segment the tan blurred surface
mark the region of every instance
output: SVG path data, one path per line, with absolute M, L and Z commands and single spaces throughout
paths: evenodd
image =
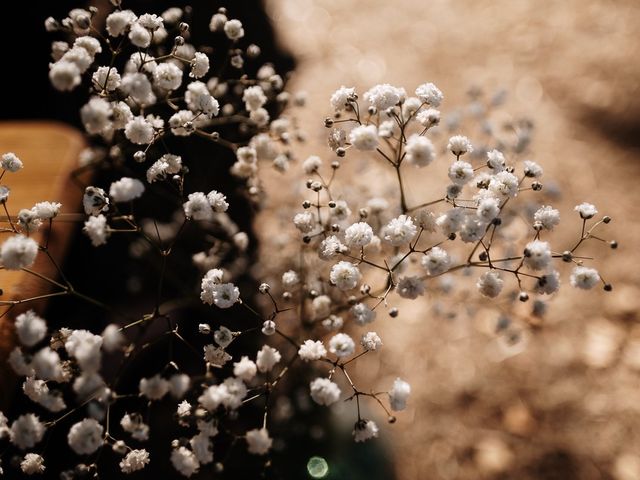
M 321 120 L 330 113 L 328 98 L 339 85 L 355 86 L 360 93 L 377 83 L 387 82 L 412 91 L 418 84 L 431 80 L 445 92 L 444 114 L 466 103 L 465 92 L 474 84 L 491 91 L 504 86 L 511 95 L 504 111 L 531 116 L 536 124 L 532 157 L 545 167 L 545 176 L 555 178 L 563 189 L 563 198 L 553 204 L 562 211 L 564 229 L 572 229 L 572 206 L 585 200 L 597 204 L 600 213 L 615 217 L 606 234 L 621 241 L 619 250 L 598 249 L 596 266 L 614 287 L 612 294 L 575 292 L 565 286 L 564 295 L 552 302 L 543 328 L 533 331 L 523 352 L 512 356 L 501 354 L 489 325 L 496 312 L 481 310 L 471 321 L 462 317 L 446 321 L 431 315 L 431 300 L 401 307 L 400 319 L 381 319 L 375 324 L 386 345 L 380 364 L 363 362 L 356 375 L 388 385 L 397 374 L 412 382 L 411 408 L 399 416 L 398 425 L 382 428 L 396 459 L 399 479 L 473 479 L 482 478 L 631 480 L 640 478 L 640 284 L 638 280 L 639 195 L 640 69 L 636 53 L 640 47 L 640 3 L 632 0 L 614 2 L 579 0 L 556 2 L 500 0 L 496 1 L 270 0 L 268 6 L 283 44 L 298 56 L 299 64 L 290 88 L 310 92 L 308 107 L 298 115 L 310 138 L 303 151 L 330 159 Z M 360 182 L 380 182 L 380 167 L 354 162 L 340 174 Z M 431 181 L 415 174 L 409 184 L 410 203 L 424 200 Z M 299 202 L 296 186 L 272 201 Z M 443 175 L 446 161 L 430 167 L 429 176 Z M 275 212 L 267 210 L 264 231 L 268 233 Z M 274 247 L 267 235 L 265 248 Z M 275 173 L 269 181 L 280 181 Z

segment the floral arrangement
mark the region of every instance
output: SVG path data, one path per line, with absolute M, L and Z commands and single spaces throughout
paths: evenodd
M 275 397 L 290 396 L 298 378 L 287 375 L 303 364 L 314 373 L 304 388 L 314 403 L 328 407 L 345 400 L 354 405 L 353 440 L 363 443 L 380 435 L 378 423 L 362 414 L 361 402 L 373 402 L 393 424 L 410 399 L 411 385 L 402 377 L 376 390 L 363 390 L 350 373 L 353 364 L 384 353 L 383 341 L 373 328 L 381 316 L 400 317 L 400 299 L 414 300 L 427 294 L 445 299 L 454 273 L 474 280 L 478 302 L 494 302 L 503 312 L 517 302 L 531 302 L 535 315 L 544 315 L 544 299 L 560 291 L 562 263 L 572 266 L 568 283 L 577 289 L 612 288 L 580 251 L 585 242 L 602 242 L 615 249 L 618 243 L 605 240 L 598 231 L 612 220 L 587 202 L 574 207 L 580 230 L 573 245 L 552 246 L 552 233 L 560 224 L 560 212 L 546 202 L 542 165 L 522 158 L 528 153 L 532 128 L 526 121 L 510 126 L 508 137 L 500 137 L 480 113 L 480 145 L 463 135 L 443 136 L 460 125 L 456 115 L 441 126 L 442 92 L 432 83 L 421 84 L 410 97 L 404 89 L 385 84 L 373 86 L 360 97 L 354 88 L 340 87 L 329 99 L 334 113 L 325 119 L 332 159 L 328 165 L 317 155 L 298 163 L 294 143 L 304 138 L 293 117 L 280 116 L 284 108 L 303 105 L 305 96 L 286 93 L 283 78 L 268 64 L 260 65 L 254 79 L 244 72 L 246 62 L 259 62 L 260 46 L 243 44 L 244 26 L 222 9 L 209 20 L 215 48 L 199 51 L 189 42 L 190 28 L 185 10 L 172 8 L 161 14 L 138 15 L 112 0 L 115 10 L 107 15 L 104 30 L 97 25 L 97 10 L 74 9 L 63 20 L 47 19 L 46 30 L 68 34 L 72 41 L 54 41 L 49 74 L 52 85 L 62 92 L 85 87 L 90 93 L 79 115 L 93 146 L 82 153 L 81 171 L 112 169 L 120 176 L 109 184 L 87 186 L 83 195 L 84 232 L 94 247 L 104 249 L 116 235 L 127 237 L 132 255 L 150 256 L 160 263 L 154 308 L 139 318 L 121 318 L 100 329 L 51 328 L 41 315 L 30 309 L 13 317 L 18 344 L 8 359 L 35 411 L 10 420 L 0 412 L 0 435 L 14 455 L 10 467 L 3 452 L 4 468 L 30 475 L 47 470 L 45 438 L 53 429 L 64 429 L 69 447 L 80 458 L 64 479 L 100 474 L 103 450 L 111 448 L 124 475 L 145 469 L 155 455 L 146 445 L 150 432 L 146 414 L 154 403 L 169 402 L 182 436 L 165 440 L 171 444 L 170 463 L 185 478 L 206 470 L 223 474 L 226 454 L 213 456 L 219 442 L 223 450 L 244 449 L 268 467 L 276 441 L 270 429 Z M 191 142 L 198 137 L 233 151 L 236 159 L 229 173 L 240 181 L 245 196 L 256 207 L 269 192 L 259 173 L 267 165 L 287 176 L 301 162 L 306 196 L 282 239 L 288 260 L 266 266 L 257 292 L 242 292 L 234 278 L 246 273 L 252 248 L 250 237 L 232 219 L 224 182 L 215 191 L 190 190 L 190 170 L 204 158 L 184 158 L 171 148 L 171 141 Z M 2 270 L 21 270 L 42 280 L 53 292 L 35 297 L 0 301 L 9 315 L 17 307 L 42 298 L 65 296 L 113 310 L 70 283 L 48 249 L 48 236 L 39 244 L 30 235 L 71 214 L 59 202 L 43 200 L 30 209 L 12 212 L 9 186 L 1 185 L 0 202 L 6 214 L 0 257 Z M 167 324 L 157 335 L 189 346 L 199 358 L 199 373 L 187 372 L 171 359 L 153 375 L 140 378 L 137 391 L 119 391 L 118 377 L 106 378 L 101 374 L 105 357 L 124 365 L 145 348 L 130 332 L 153 325 Z M 206 249 L 187 249 L 194 267 L 201 272 L 185 294 L 173 299 L 163 286 L 169 257 L 179 248 L 187 230 L 199 232 L 210 243 Z M 365 155 L 379 163 L 397 184 L 387 196 L 358 194 L 339 176 L 346 158 Z M 450 164 L 441 188 L 416 205 L 409 204 L 403 180 L 407 174 L 423 176 L 436 161 Z M 179 322 L 172 315 L 184 299 L 251 317 L 252 327 L 240 329 L 215 317 Z M 14 153 L 3 154 L 0 178 L 8 182 L 24 165 Z M 59 273 L 53 279 L 31 269 L 37 257 L 45 255 Z M 139 202 L 151 195 L 162 197 L 164 211 L 137 212 Z M 114 404 L 135 397 L 139 409 L 113 418 Z M 524 219 L 530 236 L 524 244 L 514 242 L 513 227 Z M 182 332 L 197 330 L 206 343 L 198 350 Z M 245 404 L 260 404 L 259 417 L 244 418 Z M 250 336 L 252 348 L 240 351 L 233 346 Z M 498 329 L 507 335 L 513 328 L 505 316 Z M 498 108 L 502 98 L 495 97 L 486 108 Z

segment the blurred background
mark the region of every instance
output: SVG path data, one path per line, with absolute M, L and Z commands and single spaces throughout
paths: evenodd
M 294 55 L 297 65 L 288 89 L 308 91 L 308 105 L 298 118 L 310 137 L 301 154 L 317 154 L 330 161 L 322 119 L 331 113 L 328 98 L 339 85 L 355 86 L 360 94 L 376 83 L 391 83 L 411 91 L 422 82 L 434 82 L 444 93 L 443 114 L 468 107 L 470 88 L 492 94 L 502 88 L 509 93 L 502 120 L 527 115 L 535 124 L 531 156 L 545 167 L 545 182 L 555 179 L 561 195 L 553 203 L 563 217 L 563 232 L 556 238 L 568 242 L 580 232 L 573 206 L 584 201 L 595 203 L 600 213 L 614 217 L 606 233 L 621 243 L 617 252 L 598 247 L 596 267 L 614 287 L 613 292 L 574 292 L 567 284 L 559 298 L 553 300 L 543 321 L 520 315 L 526 325 L 516 346 L 504 347 L 495 336 L 495 311 L 480 307 L 473 315 L 444 318 L 435 314 L 431 298 L 402 307 L 398 319 L 383 318 L 375 324 L 386 345 L 379 362 L 371 357 L 357 366 L 355 375 L 389 385 L 399 373 L 413 385 L 410 406 L 395 425 L 382 425 L 382 438 L 392 453 L 398 479 L 604 479 L 631 480 L 640 478 L 640 288 L 637 243 L 640 236 L 638 183 L 640 176 L 640 64 L 636 55 L 640 48 L 640 5 L 637 1 L 571 0 L 565 1 L 471 0 L 269 0 L 265 3 L 280 43 Z M 342 178 L 379 182 L 385 188 L 376 165 L 345 161 Z M 265 250 L 271 249 L 275 209 L 266 209 L 259 219 Z M 416 175 L 408 190 L 415 200 L 434 197 L 425 192 L 423 180 Z M 272 199 L 270 205 L 288 201 L 297 204 L 300 196 L 282 188 L 281 198 Z M 446 161 L 428 172 L 443 175 Z M 282 181 L 275 173 L 270 182 Z

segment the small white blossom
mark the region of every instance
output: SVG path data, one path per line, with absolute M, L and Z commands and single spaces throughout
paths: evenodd
M 502 171 L 491 177 L 489 184 L 489 191 L 494 193 L 494 194 L 512 198 L 518 195 L 519 182 L 516 176 L 509 172 L 505 171 Z
M 600 280 L 599 274 L 597 270 L 589 267 L 578 266 L 574 268 L 574 269 L 570 277 L 570 282 L 572 286 L 578 288 L 587 290 L 592 288 L 598 284 Z
M 484 296 L 489 298 L 493 298 L 497 297 L 500 293 L 503 287 L 504 282 L 499 276 L 497 272 L 489 271 L 481 276 L 477 281 L 476 285 L 480 293 Z
M 343 111 L 348 104 L 349 99 L 353 99 L 355 96 L 355 88 L 342 86 L 333 93 L 330 99 L 330 103 L 336 112 Z
M 543 206 L 537 210 L 534 215 L 534 228 L 538 224 L 543 228 L 547 230 L 552 231 L 556 225 L 560 222 L 560 214 L 558 210 L 553 208 L 550 206 Z
M 15 235 L 7 239 L 0 247 L 0 259 L 2 266 L 8 270 L 19 270 L 23 268 L 31 267 L 35 261 L 38 251 L 38 245 L 33 239 L 20 235 Z
M 409 137 L 406 146 L 406 160 L 413 165 L 417 167 L 424 167 L 432 163 L 435 158 L 435 149 L 431 141 L 426 137 L 414 134 Z
M 204 359 L 210 364 L 217 367 L 223 366 L 227 362 L 232 358 L 223 348 L 217 347 L 211 344 L 204 346 Z
M 578 205 L 573 210 L 577 211 L 582 219 L 590 219 L 594 217 L 598 212 L 596 208 L 593 204 L 587 203 L 586 202 Z
M 195 192 L 188 195 L 188 201 L 183 204 L 184 213 L 187 218 L 195 220 L 210 220 L 213 216 L 213 210 L 206 195 L 202 192 Z
M 534 270 L 543 270 L 550 264 L 552 257 L 550 246 L 547 242 L 537 240 L 527 243 L 524 252 L 524 265 L 525 265 Z
M 370 225 L 365 222 L 360 222 L 350 225 L 345 231 L 345 243 L 350 247 L 363 247 L 369 244 L 373 238 L 373 231 Z
M 310 384 L 310 393 L 313 400 L 320 405 L 324 405 L 328 406 L 331 405 L 339 400 L 341 392 L 337 384 L 326 378 L 315 378 Z
M 318 252 L 319 256 L 322 260 L 328 260 L 334 257 L 339 253 L 348 250 L 346 246 L 342 244 L 338 238 L 334 235 L 331 235 L 323 240 L 320 244 Z
M 350 356 L 354 353 L 355 349 L 355 344 L 353 340 L 349 335 L 342 333 L 338 333 L 331 338 L 329 342 L 329 351 L 337 356 L 341 358 Z
M 172 450 L 170 457 L 170 460 L 175 469 L 184 476 L 189 477 L 198 472 L 200 465 L 194 453 L 185 447 L 182 446 Z
M 30 413 L 21 415 L 11 424 L 10 431 L 10 442 L 22 450 L 33 447 L 41 441 L 45 432 L 45 427 L 36 415 Z
M 462 161 L 455 161 L 449 168 L 448 175 L 450 179 L 453 183 L 457 185 L 462 186 L 469 182 L 473 178 L 474 172 L 472 165 L 466 162 Z
M 415 299 L 419 296 L 423 295 L 425 291 L 425 287 L 423 281 L 419 277 L 413 276 L 406 276 L 400 278 L 396 286 L 396 291 L 400 297 L 410 299 Z
M 142 378 L 139 383 L 139 388 L 140 394 L 150 400 L 161 400 L 169 391 L 170 386 L 169 382 L 158 374 L 157 374 L 149 378 Z
M 506 160 L 502 152 L 498 150 L 494 149 L 487 153 L 487 166 L 495 173 L 502 172 L 505 168 L 506 164 Z
M 444 97 L 443 93 L 437 88 L 435 84 L 431 83 L 426 83 L 421 85 L 416 88 L 415 93 L 420 99 L 428 104 L 433 107 L 438 107 L 442 101 Z
M 246 438 L 249 453 L 260 455 L 265 455 L 271 448 L 273 441 L 270 436 L 266 428 L 261 428 L 248 431 L 245 438 Z
M 384 240 L 391 244 L 393 246 L 401 246 L 410 242 L 415 236 L 417 232 L 417 228 L 410 216 L 404 215 L 400 215 L 400 216 L 391 220 L 384 229 Z
M 308 233 L 312 231 L 315 227 L 316 221 L 315 217 L 312 212 L 307 211 L 305 212 L 299 213 L 294 216 L 293 221 L 296 228 L 302 233 Z
M 479 200 L 478 205 L 476 212 L 477 217 L 484 222 L 488 223 L 495 219 L 500 213 L 500 202 L 497 198 L 488 196 Z
M 126 138 L 136 145 L 145 145 L 151 143 L 154 137 L 154 129 L 151 123 L 141 116 L 138 116 L 127 122 L 124 130 Z
M 370 309 L 366 304 L 362 303 L 356 303 L 350 310 L 351 314 L 355 317 L 355 322 L 359 325 L 364 325 L 370 323 L 374 321 L 376 317 L 376 312 Z
M 389 398 L 391 409 L 394 411 L 400 411 L 406 409 L 406 402 L 411 392 L 411 388 L 409 384 L 405 381 L 397 377 L 392 388 L 389 392 Z
M 355 442 L 364 442 L 372 438 L 378 437 L 379 430 L 375 422 L 371 420 L 366 420 L 364 419 L 357 422 L 354 429 L 352 433 L 354 438 Z
M 389 108 L 393 107 L 403 100 L 406 95 L 404 89 L 395 87 L 388 84 L 382 84 L 372 87 L 371 89 L 364 93 L 364 99 L 372 106 L 381 111 L 387 110 Z
M 553 271 L 539 277 L 536 287 L 536 291 L 540 294 L 550 294 L 554 293 L 558 291 L 560 286 L 560 276 L 557 271 Z
M 416 114 L 415 118 L 423 127 L 428 128 L 440 124 L 441 115 L 440 111 L 432 108 L 422 110 Z
M 466 153 L 472 153 L 473 149 L 472 145 L 467 136 L 457 135 L 451 137 L 447 146 L 447 149 L 451 151 L 455 156 L 460 156 Z
M 2 155 L 0 162 L 0 167 L 9 172 L 14 173 L 18 171 L 23 168 L 23 162 L 17 157 L 15 153 L 11 152 L 7 152 Z
M 531 177 L 538 178 L 543 175 L 543 170 L 541 166 L 536 163 L 532 161 L 523 161 L 524 172 L 527 177 Z
M 87 418 L 71 426 L 67 438 L 69 445 L 74 452 L 80 455 L 89 455 L 97 451 L 103 443 L 103 426 L 94 419 Z
M 371 351 L 375 351 L 379 349 L 382 345 L 382 341 L 376 332 L 371 331 L 366 333 L 362 335 L 361 341 L 361 345 L 366 349 Z
M 35 204 L 32 210 L 38 218 L 43 220 L 55 218 L 58 214 L 62 204 L 55 202 L 46 202 L 39 202 Z
M 53 87 L 60 91 L 70 91 L 72 90 L 81 83 L 80 69 L 76 64 L 70 61 L 66 61 L 62 59 L 51 65 L 49 72 L 49 78 Z
M 246 382 L 248 382 L 254 378 L 257 372 L 257 368 L 255 363 L 246 356 L 242 356 L 239 362 L 235 362 L 233 372 L 235 376 L 241 379 Z
M 120 468 L 123 473 L 132 473 L 144 469 L 146 465 L 150 463 L 149 453 L 144 449 L 135 449 L 131 450 L 119 464 Z
M 237 19 L 228 20 L 225 24 L 223 28 L 226 35 L 230 40 L 238 40 L 243 37 L 245 33 L 243 27 L 242 23 Z
M 109 35 L 113 37 L 117 37 L 123 35 L 132 23 L 136 21 L 137 17 L 131 10 L 123 10 L 121 11 L 116 11 L 108 15 L 106 19 L 106 29 Z
M 146 48 L 150 45 L 152 37 L 151 32 L 140 24 L 136 22 L 131 25 L 128 36 L 132 44 L 137 47 L 142 48 Z
M 368 151 L 369 150 L 375 150 L 379 143 L 377 128 L 373 125 L 361 125 L 352 129 L 349 135 L 349 141 L 356 149 Z
M 298 351 L 298 354 L 302 360 L 306 361 L 317 360 L 325 356 L 327 351 L 321 341 L 306 340 L 300 347 Z
M 192 61 L 191 62 L 191 71 L 189 76 L 193 78 L 200 78 L 204 76 L 209 70 L 210 63 L 207 55 L 200 52 L 196 52 Z
M 242 99 L 245 104 L 245 108 L 249 111 L 255 111 L 262 107 L 267 102 L 267 98 L 264 93 L 263 89 L 258 85 L 249 87 L 244 90 Z
M 201 296 L 201 300 L 209 305 L 214 304 L 220 308 L 229 308 L 239 301 L 240 294 L 239 290 L 233 283 L 213 284 L 210 282 L 206 282 L 203 278 Z
M 213 190 L 207 194 L 207 199 L 211 207 L 215 212 L 219 213 L 226 212 L 229 206 L 228 202 L 226 200 L 226 196 L 223 194 L 214 190 Z
M 44 458 L 38 454 L 32 453 L 27 453 L 21 462 L 20 467 L 23 473 L 30 475 L 43 473 L 45 471 Z
M 21 344 L 28 347 L 32 347 L 43 339 L 47 333 L 47 325 L 44 319 L 38 316 L 33 310 L 30 310 L 17 316 L 15 322 L 16 333 Z
M 170 62 L 166 62 L 158 65 L 153 74 L 154 83 L 158 88 L 169 91 L 178 89 L 182 82 L 182 77 L 183 73 L 176 64 Z
M 257 354 L 256 365 L 259 371 L 264 373 L 271 371 L 276 364 L 281 360 L 281 355 L 278 350 L 269 346 L 265 345 L 261 349 Z
M 361 279 L 361 274 L 357 266 L 349 262 L 341 261 L 333 266 L 330 273 L 330 279 L 331 283 L 341 290 L 349 290 L 355 288 Z
M 107 218 L 101 214 L 97 216 L 90 216 L 84 224 L 83 230 L 89 237 L 93 246 L 99 246 L 105 244 L 110 234 L 109 228 L 107 224 Z
M 128 177 L 122 177 L 121 179 L 112 183 L 109 190 L 109 194 L 114 202 L 127 202 L 137 198 L 141 197 L 145 190 L 144 184 L 140 180 Z

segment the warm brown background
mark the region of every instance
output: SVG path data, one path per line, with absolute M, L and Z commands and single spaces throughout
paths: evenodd
M 380 319 L 376 326 L 386 344 L 381 363 L 364 362 L 356 375 L 389 384 L 398 372 L 412 383 L 413 393 L 409 410 L 400 415 L 398 425 L 383 428 L 383 437 L 395 456 L 399 479 L 475 479 L 480 478 L 633 480 L 640 478 L 640 293 L 638 252 L 640 198 L 637 187 L 640 171 L 640 66 L 637 55 L 640 44 L 640 3 L 633 0 L 608 1 L 578 0 L 559 1 L 471 0 L 269 0 L 267 4 L 283 44 L 298 56 L 299 65 L 290 88 L 310 92 L 308 108 L 297 115 L 310 137 L 304 152 L 330 158 L 320 121 L 329 113 L 328 97 L 339 85 L 356 86 L 361 93 L 375 83 L 386 82 L 412 90 L 420 83 L 433 80 L 445 93 L 444 113 L 464 104 L 466 90 L 473 84 L 492 91 L 502 86 L 511 92 L 507 112 L 530 115 L 536 123 L 533 152 L 535 159 L 544 165 L 547 178 L 555 177 L 563 188 L 563 198 L 555 204 L 562 212 L 565 234 L 559 234 L 559 242 L 572 238 L 572 206 L 586 200 L 596 204 L 601 212 L 615 217 L 606 234 L 621 241 L 619 250 L 591 249 L 599 255 L 598 269 L 615 287 L 611 294 L 574 292 L 569 288 L 553 303 L 543 328 L 533 333 L 524 352 L 503 360 L 486 319 L 496 317 L 494 312 L 477 315 L 475 320 L 446 322 L 430 315 L 429 301 L 402 308 L 401 320 Z M 265 247 L 269 249 L 274 212 L 268 210 L 264 218 Z M 282 196 L 271 201 L 299 201 L 292 190 L 282 188 Z M 357 174 L 366 181 L 377 177 L 380 171 L 373 167 Z M 410 198 L 419 201 L 419 177 L 410 184 Z M 443 163 L 429 172 L 443 174 Z

